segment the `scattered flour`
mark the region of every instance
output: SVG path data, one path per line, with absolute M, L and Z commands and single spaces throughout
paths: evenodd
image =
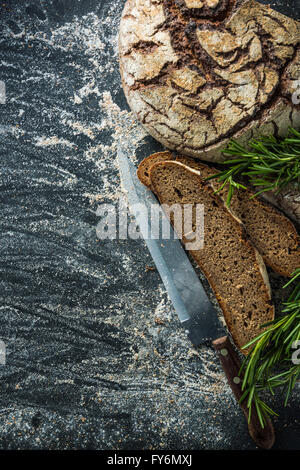
M 74 148 L 75 144 L 65 139 L 61 138 L 59 138 L 56 136 L 48 137 L 42 136 L 36 138 L 36 146 L 41 147 L 46 147 L 58 145 L 62 145 L 70 148 Z

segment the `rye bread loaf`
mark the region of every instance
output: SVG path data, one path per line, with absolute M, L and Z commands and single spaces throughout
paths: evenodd
M 249 190 L 241 190 L 234 194 L 230 206 L 230 210 L 234 216 L 238 218 L 244 225 L 246 233 L 263 258 L 265 263 L 269 266 L 276 272 L 284 276 L 289 277 L 300 265 L 300 238 L 295 227 L 291 221 L 270 204 L 258 198 L 250 198 L 254 194 Z M 140 181 L 151 189 L 150 170 L 154 163 L 175 160 L 187 166 L 200 171 L 200 177 L 204 179 L 212 175 L 217 173 L 217 170 L 211 167 L 191 158 L 179 155 L 175 156 L 170 152 L 159 152 L 144 159 L 139 166 L 137 173 Z M 215 180 L 209 181 L 215 190 L 218 190 L 222 184 Z M 227 194 L 226 187 L 219 194 L 225 204 Z
M 220 198 L 216 195 L 210 184 L 206 184 L 196 171 L 176 162 L 168 161 L 152 165 L 150 169 L 150 175 L 152 186 L 161 203 L 170 206 L 174 204 L 192 204 L 195 212 L 195 204 L 204 204 L 205 229 L 204 244 L 203 248 L 189 251 L 202 270 L 211 286 L 223 312 L 226 323 L 235 343 L 240 349 L 249 341 L 261 332 L 261 325 L 274 319 L 274 308 L 270 303 L 271 296 L 267 273 L 262 258 L 247 238 L 242 224 L 228 212 Z M 190 239 L 183 233 L 182 240 L 184 244 L 189 243 Z
M 231 137 L 245 144 L 258 134 L 270 134 L 285 135 L 290 125 L 296 128 L 300 126 L 300 105 L 291 97 L 298 87 L 300 78 L 299 61 L 299 48 L 300 32 L 299 23 L 253 0 L 127 0 L 120 23 L 119 42 L 120 69 L 123 87 L 128 103 L 138 119 L 150 134 L 167 148 L 207 161 L 219 161 L 225 158 L 222 152 Z

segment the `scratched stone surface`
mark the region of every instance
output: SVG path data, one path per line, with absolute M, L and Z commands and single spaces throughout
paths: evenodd
M 142 240 L 99 240 L 96 230 L 99 219 L 95 211 L 103 203 L 117 204 L 122 192 L 116 160 L 117 140 L 129 149 L 134 162 L 161 148 L 135 121 L 127 105 L 120 84 L 117 47 L 118 27 L 124 0 L 107 1 L 95 0 L 13 0 L 0 3 L 0 79 L 6 83 L 6 104 L 0 104 L 0 202 L 1 206 L 0 229 L 0 339 L 6 344 L 6 365 L 0 365 L 0 449 L 228 449 L 243 450 L 256 448 L 249 438 L 245 421 L 231 394 L 214 353 L 208 344 L 195 350 L 185 336 L 157 272 Z M 295 389 L 287 409 L 283 409 L 280 393 L 268 402 L 280 413 L 275 422 L 278 449 L 299 449 L 299 388 Z M 280 11 L 299 19 L 299 2 L 290 0 L 271 2 Z M 280 301 L 280 288 L 286 281 L 270 272 L 275 301 Z

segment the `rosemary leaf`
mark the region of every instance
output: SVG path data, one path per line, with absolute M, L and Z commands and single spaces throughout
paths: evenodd
M 225 156 L 232 156 L 236 158 L 226 160 L 221 164 L 228 168 L 220 172 L 207 178 L 207 180 L 216 179 L 223 183 L 222 188 L 217 191 L 218 192 L 226 186 L 228 190 L 226 203 L 229 207 L 235 191 L 246 188 L 238 182 L 236 178 L 243 176 L 248 178 L 250 183 L 255 187 L 263 187 L 252 197 L 256 197 L 266 191 L 273 191 L 278 193 L 284 189 L 289 183 L 294 182 L 300 187 L 300 133 L 291 127 L 287 136 L 283 139 L 277 139 L 273 136 L 263 136 L 258 139 L 252 139 L 249 143 L 249 148 L 244 147 L 233 140 L 229 144 L 227 148 L 223 152 Z

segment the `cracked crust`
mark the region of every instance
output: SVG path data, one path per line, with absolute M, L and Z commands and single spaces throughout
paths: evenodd
M 203 160 L 216 161 L 224 159 L 221 152 L 231 137 L 245 143 L 259 133 L 283 135 L 289 126 L 300 127 L 300 106 L 293 103 L 292 96 L 300 79 L 299 62 L 300 27 L 299 23 L 253 0 L 127 0 L 120 24 L 119 44 L 120 66 L 123 86 L 129 105 L 148 132 L 166 147 Z
M 262 197 L 277 207 L 284 212 L 300 226 L 300 194 L 299 190 L 296 185 L 291 183 L 288 187 L 284 188 L 279 194 L 275 194 L 271 192 L 262 193 Z

